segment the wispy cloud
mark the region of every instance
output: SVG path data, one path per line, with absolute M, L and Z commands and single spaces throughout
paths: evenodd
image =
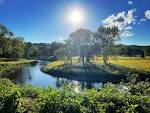
M 132 26 L 128 26 L 124 29 L 127 30 L 132 30 L 134 28 Z
M 147 19 L 143 18 L 139 20 L 142 22 L 145 22 L 146 20 Z
M 126 11 L 128 12 L 123 11 L 118 13 L 119 14 L 114 15 L 114 14 L 108 17 L 104 20 L 103 19 L 103 24 L 107 27 L 115 26 L 119 28 L 118 29 L 122 32 L 122 36 L 123 34 L 125 38 L 126 37 L 133 36 L 133 32 L 131 36 L 132 25 L 131 27 L 131 25 L 136 23 L 136 16 L 134 14 L 136 10 L 137 9 L 132 9 L 130 10 Z
M 133 32 L 129 31 L 125 31 L 121 33 L 121 37 L 130 37 L 134 35 Z
M 128 4 L 131 5 L 133 4 L 133 1 L 128 1 Z

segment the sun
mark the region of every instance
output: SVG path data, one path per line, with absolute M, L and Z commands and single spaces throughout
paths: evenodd
M 76 9 L 74 9 L 69 12 L 68 17 L 69 22 L 73 25 L 80 25 L 84 20 L 84 14 L 83 10 L 82 10 L 78 8 Z

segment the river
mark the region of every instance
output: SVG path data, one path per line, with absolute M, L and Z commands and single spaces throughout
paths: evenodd
M 82 89 L 87 88 L 100 88 L 104 85 L 100 82 L 87 82 L 83 81 L 69 80 L 65 78 L 62 78 L 54 77 L 50 75 L 45 73 L 40 70 L 42 66 L 48 63 L 48 61 L 37 61 L 39 62 L 35 65 L 30 65 L 23 68 L 19 70 L 15 73 L 8 76 L 5 76 L 9 79 L 15 83 L 21 85 L 26 85 L 30 84 L 37 87 L 41 87 L 46 88 L 50 86 L 51 87 L 55 88 L 59 88 L 65 84 L 65 83 L 69 84 L 73 84 L 77 86 L 81 86 Z
M 6 77 L 15 83 L 21 85 L 26 85 L 31 84 L 33 86 L 46 88 L 50 86 L 51 87 L 55 88 L 59 88 L 63 86 L 65 84 L 69 84 L 73 85 L 80 86 L 81 89 L 88 88 L 88 89 L 93 88 L 102 88 L 103 86 L 103 80 L 108 81 L 114 81 L 114 80 L 118 82 L 118 77 L 116 76 L 110 76 L 104 75 L 106 76 L 101 76 L 101 77 L 97 82 L 97 78 L 96 77 L 96 81 L 92 81 L 88 82 L 84 80 L 77 81 L 79 80 L 76 79 L 72 80 L 64 78 L 56 77 L 52 76 L 41 71 L 41 67 L 48 63 L 48 61 L 37 61 L 39 62 L 35 65 L 29 65 L 19 70 L 14 74 L 7 76 Z

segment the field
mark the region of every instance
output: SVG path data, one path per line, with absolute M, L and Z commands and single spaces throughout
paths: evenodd
M 127 68 L 132 69 L 139 71 L 143 71 L 148 72 L 150 73 L 150 58 L 143 58 L 145 59 L 141 58 L 137 58 L 135 57 L 131 58 L 129 57 L 125 58 L 121 57 L 123 58 L 119 57 L 121 58 L 111 59 L 110 62 L 112 64 L 119 65 Z

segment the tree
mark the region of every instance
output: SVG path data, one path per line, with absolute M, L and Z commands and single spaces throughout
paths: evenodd
M 106 27 L 100 26 L 97 31 L 93 34 L 95 38 L 96 42 L 98 42 L 102 50 L 102 52 L 104 64 L 107 64 L 108 60 L 108 57 L 112 54 L 113 50 L 113 47 L 115 43 L 119 38 L 119 31 L 117 27 Z
M 12 47 L 12 38 L 13 34 L 8 28 L 1 24 L 0 25 L 0 57 L 6 58 L 10 58 L 11 57 Z
M 18 58 L 22 58 L 24 54 L 24 42 L 22 37 L 17 37 L 13 39 L 13 51 L 12 49 L 13 53 L 12 51 L 13 57 L 13 58 L 18 59 Z
M 8 28 L 1 24 L 0 25 L 0 38 L 9 37 L 13 36 L 13 34 Z
M 145 54 L 148 56 L 150 56 L 150 46 L 147 46 L 146 50 L 145 48 Z
M 5 58 L 11 58 L 12 52 L 12 39 L 10 38 L 0 38 L 0 49 L 1 47 L 0 57 Z
M 51 55 L 54 55 L 55 51 L 56 50 L 60 48 L 63 48 L 64 46 L 64 44 L 59 42 L 52 42 L 50 45 L 50 49 Z
M 70 57 L 73 56 L 80 56 L 80 59 L 82 59 L 82 64 L 85 65 L 85 60 L 87 64 L 88 58 L 90 56 L 89 52 L 90 53 L 89 51 L 91 46 L 93 45 L 92 40 L 92 32 L 89 30 L 80 28 L 80 29 L 77 30 L 69 35 L 69 39 L 67 41 L 66 39 L 66 44 L 68 48 L 68 53 Z

